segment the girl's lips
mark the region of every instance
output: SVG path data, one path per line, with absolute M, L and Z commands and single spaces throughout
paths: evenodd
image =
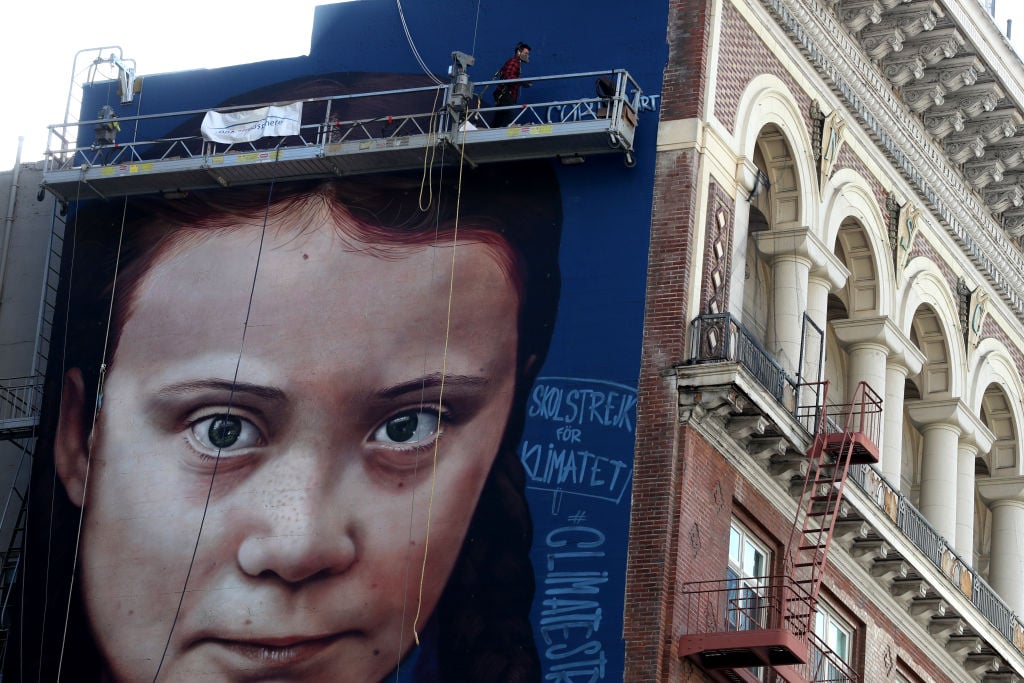
M 323 636 L 300 636 L 260 638 L 239 640 L 220 638 L 209 638 L 206 642 L 222 648 L 249 661 L 265 667 L 277 667 L 293 665 L 309 660 L 350 634 L 336 633 Z

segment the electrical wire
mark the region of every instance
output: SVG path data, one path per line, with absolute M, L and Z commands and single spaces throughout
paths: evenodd
M 402 5 L 400 0 L 396 0 L 396 3 L 403 28 L 406 38 L 413 55 L 423 71 L 435 84 L 440 85 L 444 84 L 429 69 L 420 55 L 416 47 L 407 23 Z
M 475 54 L 477 36 L 479 21 L 481 4 L 481 0 L 477 0 L 477 5 L 473 36 L 471 54 Z
M 254 298 L 256 285 L 260 266 L 276 179 L 277 164 L 280 158 L 280 145 L 283 140 L 274 149 L 274 173 L 270 181 L 253 274 L 242 331 L 242 336 L 232 379 L 225 415 L 230 416 L 233 406 L 234 388 L 238 380 Z M 181 613 L 188 586 L 198 553 L 198 548 L 204 528 L 212 497 L 212 493 L 221 457 L 221 448 L 218 447 L 200 521 L 187 572 L 176 609 L 159 662 L 151 682 L 156 683 L 166 659 L 172 636 Z

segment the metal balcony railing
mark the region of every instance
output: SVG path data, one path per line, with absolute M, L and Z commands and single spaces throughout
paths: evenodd
M 938 568 L 957 589 L 970 598 L 971 602 L 986 619 L 1012 644 L 1024 633 L 1024 625 L 1008 606 L 977 572 L 966 563 L 903 494 L 890 485 L 872 466 L 852 466 L 850 477 L 893 521 L 901 532 Z
M 786 668 L 781 672 L 784 678 L 788 672 L 795 672 L 800 679 L 817 683 L 859 683 L 863 680 L 859 673 L 849 664 L 845 661 L 820 638 L 816 634 L 810 633 L 808 641 L 808 648 L 809 654 L 807 663 Z
M 750 332 L 729 313 L 700 315 L 691 324 L 689 363 L 696 364 L 718 362 L 737 362 L 744 366 L 754 377 L 777 401 L 786 406 L 794 406 L 797 383 Z
M 811 595 L 791 577 L 779 575 L 741 579 L 733 578 L 686 583 L 682 590 L 684 634 L 679 641 L 679 655 L 693 659 L 706 669 L 750 669 L 764 666 L 770 667 L 783 679 L 790 681 L 814 681 L 824 683 L 858 683 L 860 675 L 810 629 L 813 617 Z

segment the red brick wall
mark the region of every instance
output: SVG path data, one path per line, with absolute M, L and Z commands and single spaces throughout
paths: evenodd
M 671 0 L 669 8 L 667 35 L 669 54 L 662 87 L 661 116 L 663 120 L 688 119 L 705 116 L 704 97 L 709 74 L 708 61 L 708 40 L 711 30 L 711 2 L 707 0 Z
M 729 130 L 735 132 L 737 109 L 741 95 L 753 78 L 762 74 L 771 74 L 781 79 L 795 99 L 806 126 L 810 125 L 810 98 L 798 87 L 793 79 L 729 1 L 723 2 L 721 40 L 719 52 L 718 78 L 716 84 L 715 115 Z
M 731 464 L 693 428 L 683 427 L 680 438 L 679 490 L 683 492 L 679 501 L 678 554 L 675 569 L 676 593 L 688 581 L 711 580 L 724 578 L 728 551 L 727 543 L 730 521 L 734 516 L 772 550 L 775 564 L 771 571 L 781 571 L 780 561 L 792 527 L 792 519 L 774 506 L 751 481 L 742 478 Z M 857 579 L 843 574 L 832 564 L 826 568 L 821 598 L 856 628 L 854 659 L 855 666 L 864 673 L 863 681 L 868 682 L 894 680 L 897 661 L 901 661 L 928 680 L 945 681 L 950 679 L 919 648 L 890 622 L 888 615 L 861 592 Z M 664 678 L 650 679 L 678 682 L 707 680 L 695 668 L 684 662 L 673 661 Z M 684 626 L 684 600 L 679 600 L 672 620 L 670 639 L 674 641 Z
M 664 372 L 685 359 L 687 286 L 692 255 L 692 227 L 694 223 L 694 199 L 691 190 L 697 182 L 695 152 L 685 151 L 658 154 L 653 207 L 644 335 L 637 403 L 637 431 L 624 629 L 626 648 L 625 681 L 645 682 L 664 680 L 663 671 L 672 663 L 671 632 L 666 620 L 671 611 L 674 593 L 674 559 L 679 515 L 678 498 L 679 469 L 678 428 L 678 400 L 674 379 Z

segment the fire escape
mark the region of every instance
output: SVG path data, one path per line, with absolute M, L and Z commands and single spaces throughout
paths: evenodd
M 678 656 L 688 658 L 717 681 L 740 682 L 764 681 L 854 683 L 861 681 L 859 674 L 843 661 L 814 633 L 814 619 L 822 579 L 850 465 L 878 463 L 877 442 L 881 427 L 881 398 L 864 382 L 859 383 L 849 403 L 830 404 L 827 399 L 828 382 L 799 385 L 797 395 L 802 399 L 795 416 L 814 438 L 807 454 L 807 470 L 790 536 L 783 556 L 782 573 L 763 576 L 692 582 L 683 585 L 685 633 L 678 640 Z

